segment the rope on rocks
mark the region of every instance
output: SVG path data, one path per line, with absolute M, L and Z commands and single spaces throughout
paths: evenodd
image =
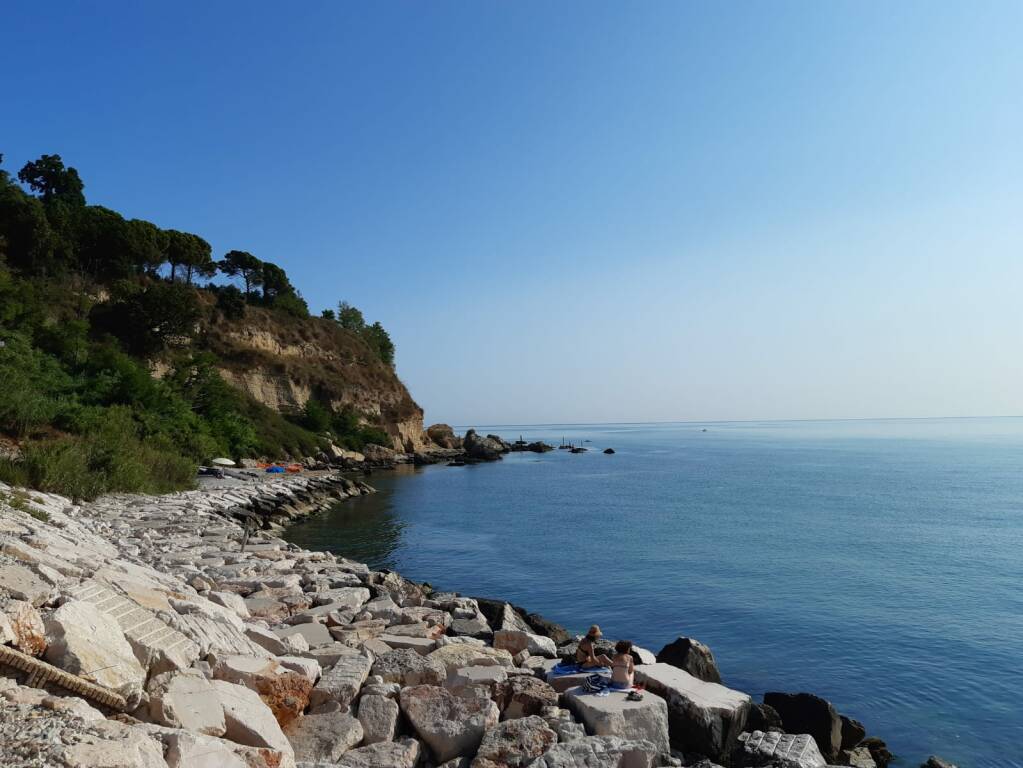
M 0 646 L 0 663 L 14 668 L 28 674 L 27 686 L 41 688 L 48 682 L 117 711 L 124 711 L 127 707 L 127 701 L 118 694 L 81 677 L 67 672 L 45 662 L 7 646 Z

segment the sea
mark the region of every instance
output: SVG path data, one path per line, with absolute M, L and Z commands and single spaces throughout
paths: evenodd
M 467 595 L 502 598 L 580 632 L 597 622 L 609 638 L 626 638 L 655 652 L 681 634 L 710 645 L 726 684 L 759 698 L 767 691 L 808 691 L 820 695 L 887 742 L 901 766 L 915 768 L 932 753 L 968 768 L 1023 767 L 1023 418 L 948 419 L 475 426 L 480 433 L 586 447 L 587 452 L 512 453 L 499 462 L 458 467 L 440 465 L 374 473 L 368 480 L 380 493 L 341 503 L 327 513 L 290 528 L 286 538 L 307 548 L 327 550 Z

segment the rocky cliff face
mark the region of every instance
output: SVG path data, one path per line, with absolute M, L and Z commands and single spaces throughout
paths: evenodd
M 380 361 L 369 347 L 355 334 L 341 328 L 334 322 L 317 318 L 283 318 L 257 307 L 248 307 L 244 321 L 228 324 L 210 323 L 203 331 L 205 344 L 221 359 L 221 373 L 227 382 L 245 391 L 256 400 L 282 413 L 293 413 L 301 410 L 312 396 L 338 410 L 351 407 L 367 422 L 381 426 L 391 437 L 394 449 L 404 451 L 421 450 L 430 444 L 423 428 L 422 411 L 392 368 Z

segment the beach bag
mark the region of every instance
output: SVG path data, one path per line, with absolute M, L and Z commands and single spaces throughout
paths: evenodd
M 604 677 L 598 674 L 591 674 L 583 681 L 583 687 L 585 691 L 593 693 L 599 692 L 608 687 L 609 683 Z

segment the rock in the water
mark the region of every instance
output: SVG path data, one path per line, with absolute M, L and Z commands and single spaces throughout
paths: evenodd
M 807 734 L 794 735 L 771 732 L 754 731 L 741 734 L 734 758 L 734 763 L 738 766 L 760 766 L 783 758 L 786 768 L 821 768 L 827 764 L 819 749 L 815 740 Z
M 669 713 L 669 728 L 672 745 L 682 750 L 695 752 L 726 763 L 740 733 L 744 730 L 752 702 L 747 694 L 729 689 L 719 684 L 703 681 L 672 665 L 658 663 L 636 667 L 636 682 L 644 684 L 647 691 L 666 699 Z
M 47 660 L 61 668 L 119 692 L 124 697 L 130 699 L 139 695 L 146 678 L 146 671 L 142 668 L 124 634 L 115 620 L 89 603 L 71 600 L 58 607 L 45 622 L 47 645 L 45 656 Z
M 361 722 L 349 714 L 339 711 L 333 711 L 302 716 L 288 724 L 284 731 L 293 749 L 297 761 L 315 763 L 335 763 L 344 754 L 361 742 L 364 734 Z
M 770 705 L 754 703 L 751 707 L 750 713 L 747 722 L 747 729 L 751 731 L 776 731 L 783 732 L 784 730 L 780 716 Z
M 372 666 L 372 674 L 382 677 L 385 682 L 397 683 L 404 687 L 419 685 L 440 685 L 447 676 L 447 671 L 443 663 L 433 657 L 440 651 L 436 651 L 425 657 L 410 649 L 393 650 L 379 657 Z
M 293 750 L 272 712 L 256 693 L 245 687 L 224 681 L 216 680 L 211 683 L 223 709 L 226 728 L 225 737 L 234 742 L 250 746 L 272 748 L 292 758 Z
M 419 761 L 421 752 L 421 745 L 417 740 L 410 738 L 406 738 L 393 742 L 381 742 L 349 751 L 341 759 L 337 764 L 343 768 L 414 768 Z
M 857 746 L 866 736 L 866 730 L 862 723 L 857 720 L 848 717 L 844 715 L 840 715 L 841 723 L 841 748 L 844 750 L 850 750 Z
M 225 717 L 221 703 L 210 681 L 196 670 L 190 670 L 180 673 L 166 672 L 149 683 L 149 713 L 154 722 L 171 727 L 183 728 L 198 733 L 216 737 L 223 736 L 226 731 Z
M 564 695 L 567 706 L 585 726 L 588 733 L 599 736 L 616 736 L 631 740 L 645 740 L 655 745 L 661 754 L 669 753 L 669 725 L 667 704 L 660 696 L 647 692 L 641 701 L 629 701 L 625 691 L 612 691 L 606 696 L 597 696 L 580 687 L 567 690 Z
M 392 741 L 396 735 L 399 717 L 399 708 L 397 703 L 391 698 L 381 695 L 364 695 L 359 699 L 358 718 L 363 730 L 363 743 L 368 745 L 380 742 Z
M 492 461 L 500 459 L 505 452 L 505 447 L 499 441 L 489 437 L 480 437 L 475 430 L 469 429 L 463 439 L 463 448 L 470 458 L 483 461 Z
M 419 735 L 430 748 L 437 762 L 444 762 L 460 756 L 471 756 L 475 754 L 486 730 L 495 726 L 498 722 L 499 712 L 496 704 L 476 689 L 467 689 L 464 696 L 456 696 L 446 689 L 435 686 L 421 685 L 403 689 L 400 697 L 401 709 Z
M 555 745 L 532 764 L 533 768 L 651 768 L 658 764 L 659 751 L 654 744 L 644 741 L 631 741 L 616 737 L 587 737 Z
M 557 736 L 540 716 L 531 716 L 503 722 L 486 732 L 470 768 L 525 768 L 557 741 Z
M 867 747 L 879 768 L 885 768 L 894 759 L 894 755 L 889 751 L 884 741 L 876 737 L 866 737 L 859 746 L 863 746 Z
M 494 699 L 502 713 L 502 719 L 507 720 L 541 714 L 546 707 L 558 706 L 558 692 L 545 682 L 533 676 L 515 675 L 497 684 L 494 691 Z
M 698 679 L 714 683 L 721 683 L 721 677 L 713 655 L 709 647 L 692 638 L 681 636 L 674 641 L 663 647 L 656 657 L 657 662 L 670 664 L 684 670 Z
M 787 733 L 808 734 L 812 736 L 821 752 L 828 760 L 836 758 L 842 747 L 842 721 L 835 709 L 828 701 L 809 693 L 793 693 L 769 692 L 764 695 L 764 703 L 774 708 L 781 718 L 784 729 Z
M 842 764 L 850 766 L 850 768 L 876 768 L 877 766 L 868 748 L 860 746 L 850 750 L 843 750 L 840 756 Z
M 930 756 L 926 762 L 921 765 L 921 768 L 957 768 L 957 766 L 937 756 Z

